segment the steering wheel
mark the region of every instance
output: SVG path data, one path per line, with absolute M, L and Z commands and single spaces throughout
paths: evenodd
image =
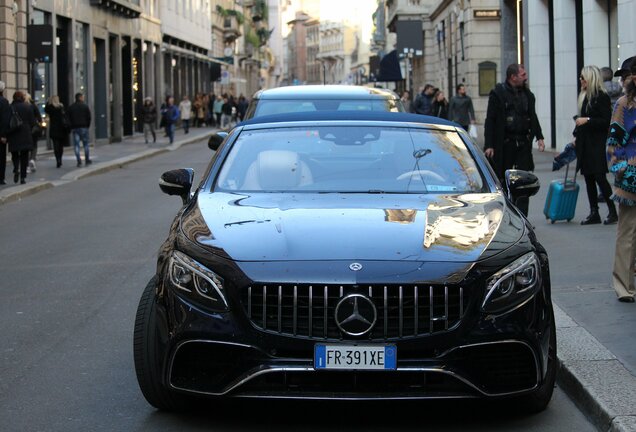
M 412 171 L 406 172 L 398 176 L 396 180 L 417 180 L 425 182 L 447 183 L 443 177 L 436 173 L 432 171 L 428 170 L 414 170 Z

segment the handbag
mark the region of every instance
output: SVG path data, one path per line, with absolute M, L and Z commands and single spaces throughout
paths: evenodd
M 62 125 L 65 133 L 68 134 L 70 133 L 72 129 L 71 126 L 70 122 L 66 114 L 64 113 L 63 112 L 62 119 Z
M 474 124 L 470 124 L 468 132 L 470 137 L 474 139 L 477 139 L 478 137 L 477 128 Z
M 36 123 L 31 129 L 31 133 L 33 136 L 37 136 L 40 137 L 42 133 L 42 129 L 39 123 Z
M 21 129 L 23 122 L 19 114 L 14 108 L 12 105 L 11 110 L 11 114 L 9 124 L 8 134 L 12 134 L 15 133 Z

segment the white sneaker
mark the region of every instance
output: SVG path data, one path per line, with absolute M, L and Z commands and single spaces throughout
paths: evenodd
M 35 160 L 31 159 L 29 162 L 29 167 L 31 171 L 32 172 L 36 172 L 36 167 Z

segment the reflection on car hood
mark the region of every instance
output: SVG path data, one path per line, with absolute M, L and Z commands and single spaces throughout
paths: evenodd
M 251 195 L 219 192 L 198 195 L 197 202 L 183 217 L 182 228 L 186 236 L 209 250 L 237 261 L 350 260 L 387 260 L 455 262 L 471 262 L 491 256 L 515 243 L 523 233 L 523 222 L 520 217 L 508 209 L 501 194 L 411 195 L 323 194 L 260 193 Z

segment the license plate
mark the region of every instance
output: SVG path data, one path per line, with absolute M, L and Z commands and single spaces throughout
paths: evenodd
M 373 346 L 355 345 L 334 345 L 316 344 L 315 348 L 314 365 L 315 369 L 383 370 L 396 370 L 397 350 L 394 345 Z

